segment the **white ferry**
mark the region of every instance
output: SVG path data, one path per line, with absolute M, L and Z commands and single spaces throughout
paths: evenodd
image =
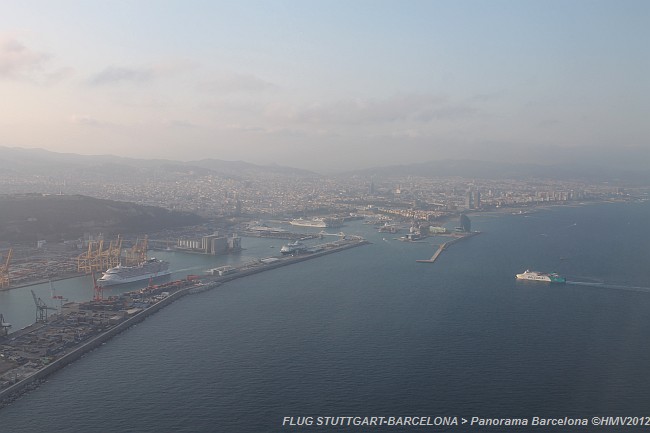
M 516 274 L 516 279 L 519 280 L 534 281 L 554 283 L 565 283 L 566 279 L 560 276 L 556 273 L 545 273 L 534 271 L 526 270 L 525 272 L 520 274 Z

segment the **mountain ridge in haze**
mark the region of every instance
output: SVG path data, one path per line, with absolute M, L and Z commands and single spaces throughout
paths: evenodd
M 92 171 L 97 175 L 118 175 L 136 170 L 147 172 L 164 170 L 179 171 L 237 177 L 253 172 L 288 174 L 307 176 L 315 175 L 315 173 L 301 169 L 276 165 L 266 166 L 254 164 L 242 161 L 226 161 L 214 159 L 205 159 L 193 161 L 179 161 L 163 159 L 145 159 L 133 158 L 110 155 L 84 155 L 69 153 L 61 153 L 40 149 L 28 149 L 0 146 L 0 167 L 5 173 L 55 175 L 63 171 L 69 171 L 83 172 Z
M 210 158 L 192 161 L 178 161 L 162 159 L 142 159 L 122 157 L 110 155 L 83 155 L 53 152 L 41 149 L 29 149 L 0 147 L 0 168 L 5 174 L 26 175 L 49 175 L 74 174 L 117 179 L 141 170 L 143 176 L 173 173 L 192 175 L 218 175 L 226 177 L 239 178 L 257 174 L 271 174 L 302 177 L 318 177 L 322 174 L 303 169 L 276 165 L 258 165 L 242 161 L 227 161 Z M 586 180 L 596 182 L 621 182 L 643 184 L 650 184 L 650 170 L 630 169 L 585 163 L 581 164 L 553 161 L 547 165 L 527 163 L 513 163 L 464 159 L 445 159 L 397 165 L 375 167 L 331 173 L 336 176 L 360 175 L 365 176 L 388 176 L 457 177 L 474 178 L 523 180 L 530 179 Z
M 519 180 L 532 179 L 584 180 L 597 182 L 619 181 L 641 183 L 650 183 L 650 170 L 628 170 L 616 168 L 608 168 L 603 166 L 560 163 L 549 165 L 543 165 L 527 163 L 511 163 L 465 159 L 431 161 L 409 164 L 388 166 L 356 170 L 349 173 L 370 176 L 401 176 L 446 177 L 455 176 L 468 178 L 507 179 Z

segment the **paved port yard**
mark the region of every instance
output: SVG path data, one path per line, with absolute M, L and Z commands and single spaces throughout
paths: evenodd
M 227 275 L 196 278 L 191 276 L 187 279 L 149 287 L 105 300 L 66 304 L 61 314 L 51 316 L 47 323 L 37 323 L 0 339 L 0 408 L 37 386 L 45 377 L 72 362 L 109 339 L 179 298 L 188 294 L 196 293 L 216 287 L 227 281 L 292 264 L 362 245 L 369 243 L 358 236 L 312 247 L 316 252 L 292 256 L 274 257 L 269 261 L 263 260 L 243 265 Z
M 6 404 L 27 387 L 71 362 L 133 324 L 141 320 L 169 303 L 186 290 L 200 284 L 199 280 L 189 279 L 149 287 L 105 300 L 65 304 L 62 313 L 51 317 L 46 323 L 38 323 L 5 337 L 0 342 L 0 359 L 5 371 L 0 374 L 0 405 Z

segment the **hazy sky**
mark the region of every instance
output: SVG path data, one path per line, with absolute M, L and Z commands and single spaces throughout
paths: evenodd
M 546 162 L 576 157 L 623 162 L 630 159 L 650 167 L 650 1 L 515 0 L 432 1 L 214 1 L 64 1 L 4 0 L 0 17 L 0 145 L 15 147 L 40 147 L 51 151 L 186 160 L 208 158 L 282 164 L 317 169 L 391 164 L 445 158 L 506 158 L 513 161 Z

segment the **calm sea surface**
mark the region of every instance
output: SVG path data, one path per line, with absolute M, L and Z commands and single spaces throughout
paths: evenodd
M 499 418 L 538 417 L 650 416 L 650 203 L 551 208 L 528 215 L 478 215 L 472 218 L 473 228 L 484 233 L 453 245 L 433 265 L 414 262 L 431 256 L 442 239 L 431 238 L 423 243 L 402 243 L 357 221 L 342 230 L 366 236 L 373 244 L 237 280 L 205 293 L 185 297 L 72 364 L 0 412 L 0 432 L 252 432 L 301 431 L 597 431 L 590 428 L 487 429 L 458 427 L 369 429 L 302 427 L 281 427 L 284 416 L 445 416 Z M 173 263 L 180 276 L 220 265 L 276 254 L 283 241 L 245 239 L 246 250 L 239 257 L 219 258 L 166 253 L 157 255 Z M 513 275 L 526 269 L 560 272 L 570 280 L 569 285 L 517 284 Z M 32 322 L 33 306 L 25 306 L 22 315 L 10 307 L 26 304 L 17 298 L 31 295 L 27 289 L 0 295 L 1 312 L 27 318 L 11 320 Z M 55 283 L 60 294 L 77 299 L 90 299 L 93 290 L 80 279 Z M 49 286 L 36 287 L 43 297 L 48 296 Z

